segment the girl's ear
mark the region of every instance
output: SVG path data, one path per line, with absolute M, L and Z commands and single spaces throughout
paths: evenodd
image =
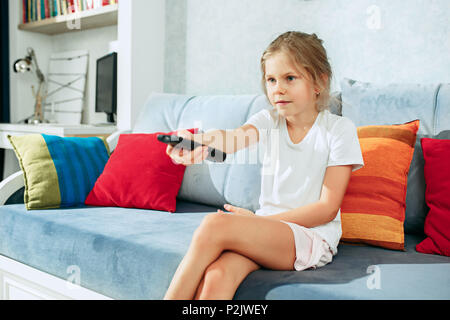
M 325 74 L 321 74 L 320 78 L 321 81 L 322 82 L 315 86 L 315 92 L 316 94 L 320 94 L 320 92 L 324 89 L 322 88 L 326 88 L 328 83 L 328 75 L 324 73 Z

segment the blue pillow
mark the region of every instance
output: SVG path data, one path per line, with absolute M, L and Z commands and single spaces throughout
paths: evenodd
M 18 136 L 7 136 L 13 147 L 24 175 L 25 190 L 24 195 L 24 202 L 28 210 L 67 207 L 83 204 L 87 196 L 102 172 L 110 154 L 108 146 L 105 139 L 101 137 L 80 138 L 76 137 L 63 137 L 41 134 L 33 134 Z

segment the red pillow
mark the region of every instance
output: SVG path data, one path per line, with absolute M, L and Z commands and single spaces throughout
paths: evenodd
M 436 254 L 450 256 L 450 164 L 450 140 L 445 140 L 426 138 L 422 138 L 421 141 L 425 163 L 424 168 L 426 187 L 425 200 L 430 209 L 425 220 L 424 231 L 427 238 L 416 246 L 417 251 L 423 253 Z
M 99 177 L 85 201 L 85 205 L 150 209 L 174 212 L 176 211 L 176 198 L 182 182 L 186 166 L 174 163 L 170 157 L 165 154 L 167 145 L 157 140 L 158 133 L 148 134 L 124 134 L 120 135 L 116 148 L 106 164 L 103 172 Z M 189 129 L 194 133 L 197 129 Z M 168 134 L 176 134 L 174 131 Z

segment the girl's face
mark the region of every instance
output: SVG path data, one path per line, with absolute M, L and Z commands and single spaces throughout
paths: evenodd
M 285 117 L 295 117 L 304 114 L 308 114 L 312 112 L 316 112 L 315 103 L 317 98 L 314 84 L 310 75 L 304 67 L 295 65 L 287 54 L 283 52 L 278 52 L 269 57 L 265 62 L 265 83 L 268 97 L 270 102 L 277 110 L 279 114 Z

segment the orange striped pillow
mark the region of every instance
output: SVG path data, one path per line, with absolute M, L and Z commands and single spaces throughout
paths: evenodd
M 398 250 L 404 250 L 404 231 L 403 226 L 405 218 L 405 203 L 408 173 L 413 154 L 420 121 L 416 120 L 400 125 L 386 125 L 357 127 L 357 131 L 365 165 L 363 168 L 352 173 L 351 179 L 341 207 L 342 233 L 341 241 L 345 242 L 362 243 Z

